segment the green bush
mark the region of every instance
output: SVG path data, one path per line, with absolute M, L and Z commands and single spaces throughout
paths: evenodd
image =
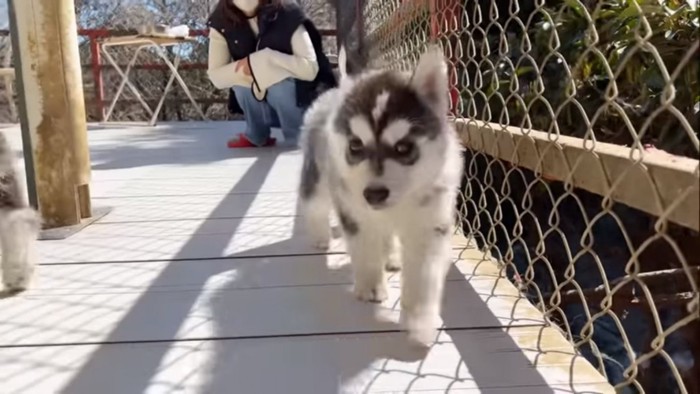
M 470 29 L 462 35 L 461 43 L 467 50 L 477 54 L 489 53 L 485 56 L 463 60 L 462 81 L 471 81 L 462 89 L 463 115 L 546 131 L 558 131 L 565 135 L 585 137 L 590 124 L 597 140 L 631 146 L 639 135 L 643 144 L 650 144 L 676 154 L 698 157 L 697 139 L 700 120 L 700 60 L 697 45 L 700 16 L 698 8 L 689 1 L 620 0 L 588 1 L 548 1 L 546 8 L 535 12 L 526 31 L 515 29 L 503 33 L 495 24 L 487 25 L 485 38 L 474 37 L 479 29 Z M 528 16 L 519 16 L 525 24 Z M 508 27 L 518 26 L 510 21 Z M 694 53 L 689 53 L 694 44 Z

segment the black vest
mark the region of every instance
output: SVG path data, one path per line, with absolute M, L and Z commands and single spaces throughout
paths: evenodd
M 224 36 L 227 42 L 231 58 L 235 61 L 246 57 L 257 50 L 268 48 L 287 54 L 292 55 L 291 37 L 300 25 L 304 26 L 311 38 L 315 51 L 319 68 L 316 78 L 312 81 L 295 80 L 296 84 L 296 99 L 298 107 L 308 107 L 319 94 L 326 90 L 338 86 L 330 63 L 323 51 L 322 38 L 312 21 L 308 19 L 298 5 L 291 3 L 287 3 L 280 7 L 266 6 L 259 10 L 258 15 L 259 34 L 257 38 L 247 22 L 236 24 L 227 19 L 219 8 L 215 9 L 210 16 L 208 22 L 209 27 L 214 29 Z M 241 114 L 242 110 L 236 100 L 234 94 L 230 91 L 229 100 L 229 111 L 233 114 Z

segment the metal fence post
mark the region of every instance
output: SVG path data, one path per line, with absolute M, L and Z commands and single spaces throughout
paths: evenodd
M 19 44 L 16 13 L 14 7 L 14 0 L 9 0 L 8 4 L 11 45 L 15 54 L 13 63 L 15 70 L 15 82 L 19 99 L 18 112 L 22 137 L 23 153 L 25 164 L 26 183 L 29 203 L 33 208 L 38 209 L 38 201 L 35 176 L 32 144 L 28 122 L 27 111 L 23 97 L 25 97 L 23 80 L 22 61 L 19 51 Z

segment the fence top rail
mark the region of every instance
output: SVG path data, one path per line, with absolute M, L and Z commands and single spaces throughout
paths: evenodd
M 637 160 L 631 160 L 633 148 L 607 143 L 597 143 L 595 151 L 587 148 L 583 139 L 567 136 L 559 136 L 554 142 L 548 137 L 548 133 L 532 130 L 525 132 L 518 127 L 508 126 L 504 127 L 497 124 L 457 119 L 456 125 L 465 146 L 542 174 L 545 178 L 568 183 L 604 197 L 609 196 L 614 200 L 700 232 L 700 165 L 698 160 L 674 155 L 656 149 L 647 151 Z

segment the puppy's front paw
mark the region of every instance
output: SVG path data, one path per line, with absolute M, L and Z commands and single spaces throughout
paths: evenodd
M 330 247 L 330 237 L 314 237 L 311 242 L 313 247 L 319 250 L 320 250 L 324 251 L 329 249 Z
M 399 260 L 397 259 L 390 258 L 386 264 L 385 267 L 386 271 L 391 272 L 398 272 L 402 269 L 401 264 Z
M 408 331 L 408 339 L 410 343 L 419 348 L 427 348 L 436 341 L 437 333 L 437 329 L 433 328 L 425 328 L 423 329 L 414 329 Z
M 409 340 L 420 347 L 427 347 L 434 342 L 437 336 L 437 317 L 435 314 L 427 312 L 418 313 L 404 310 L 402 310 L 400 317 L 401 324 L 408 332 Z
M 8 265 L 3 273 L 3 283 L 6 290 L 13 292 L 25 291 L 29 286 L 33 272 L 31 265 L 23 264 L 7 264 Z
M 309 218 L 306 218 L 306 222 L 305 224 L 309 242 L 312 247 L 321 250 L 326 250 L 329 248 L 331 241 L 331 230 L 325 218 L 320 218 L 312 214 Z
M 380 303 L 386 300 L 388 296 L 386 285 L 384 283 L 380 284 L 370 285 L 362 285 L 355 283 L 354 293 L 357 298 L 362 301 L 376 303 Z

